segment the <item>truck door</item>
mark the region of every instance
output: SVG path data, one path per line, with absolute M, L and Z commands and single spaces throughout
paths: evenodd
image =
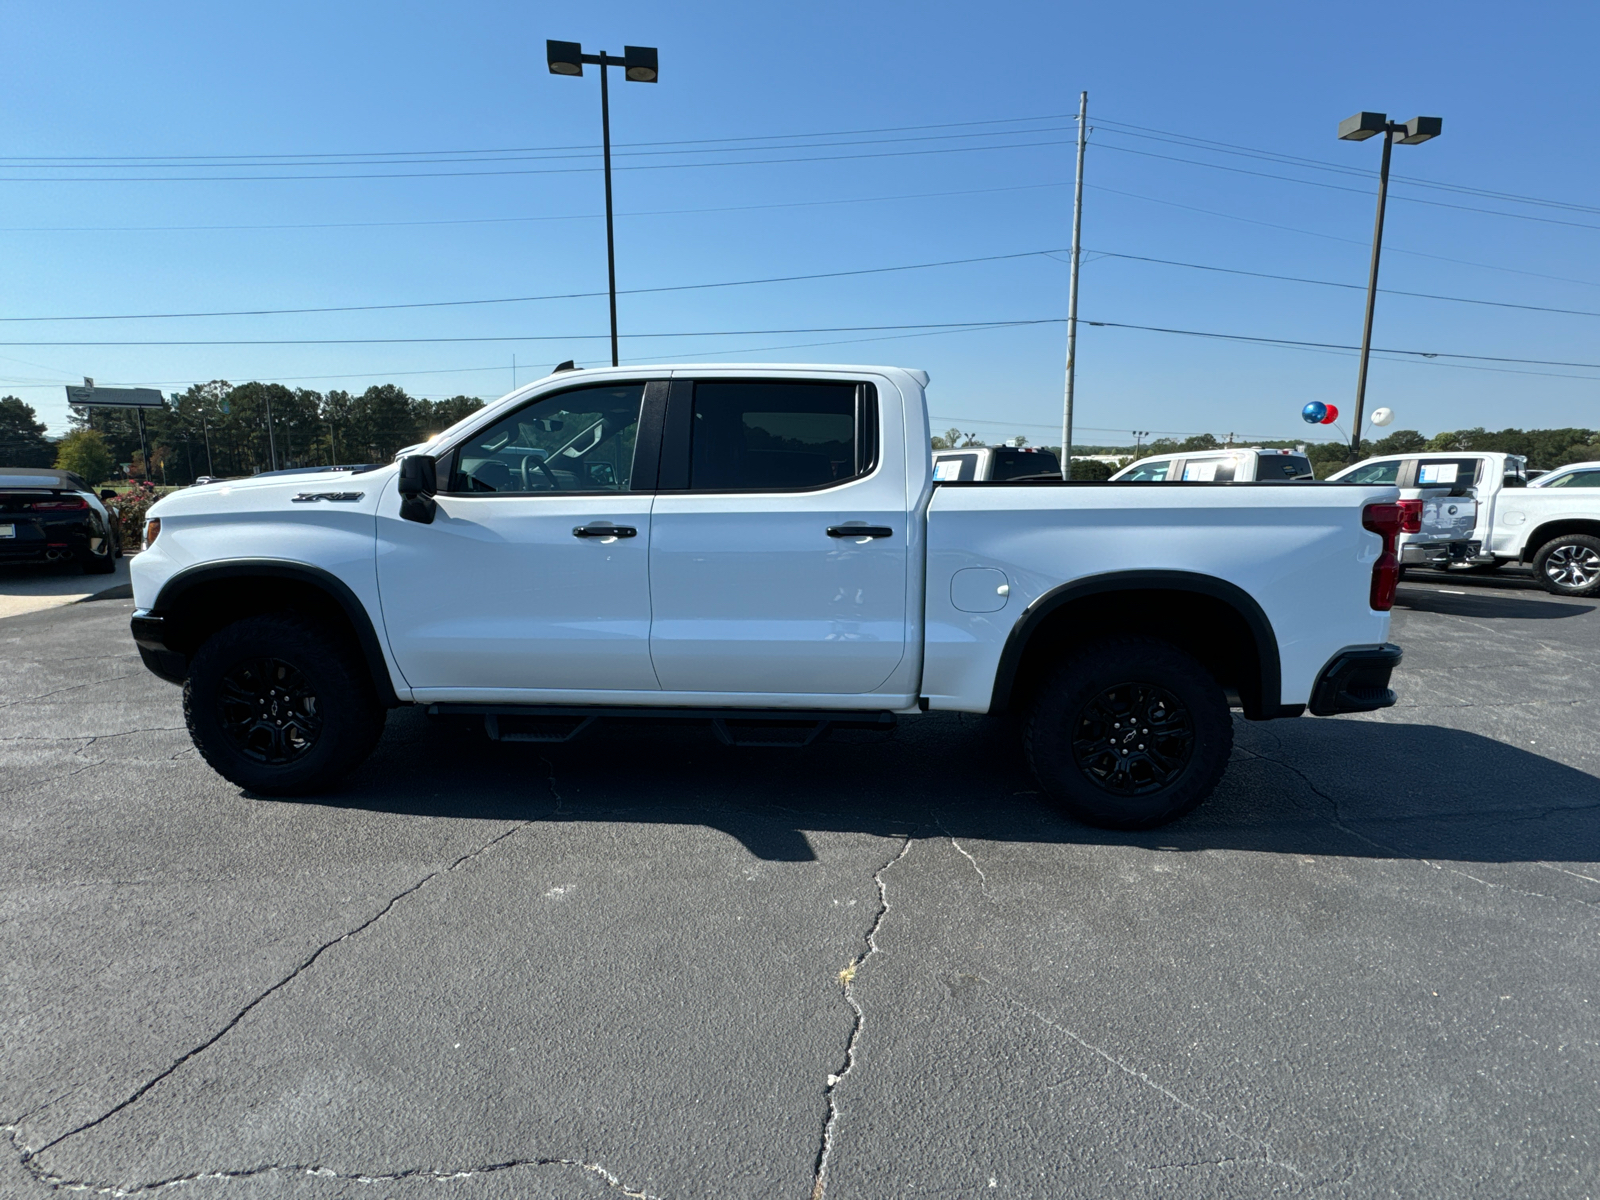
M 904 470 L 882 468 L 880 418 L 873 384 L 825 380 L 762 380 L 674 380 L 663 435 L 660 487 L 653 511 L 650 552 L 651 658 L 664 691 L 840 695 L 870 693 L 888 680 L 905 653 L 908 544 Z
M 609 383 L 542 395 L 474 435 L 440 462 L 436 519 L 428 525 L 400 518 L 397 498 L 387 497 L 378 518 L 378 573 L 383 615 L 393 655 L 412 689 L 527 689 L 572 691 L 659 690 L 649 658 L 650 601 L 648 579 L 649 516 L 654 467 L 635 472 L 635 446 L 646 384 Z

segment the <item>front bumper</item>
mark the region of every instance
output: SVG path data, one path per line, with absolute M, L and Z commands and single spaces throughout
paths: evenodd
M 1313 689 L 1309 710 L 1319 716 L 1372 711 L 1396 704 L 1397 696 L 1388 686 L 1392 670 L 1400 663 L 1403 653 L 1400 647 L 1392 644 L 1346 647 L 1337 653 L 1322 670 Z
M 1403 543 L 1400 549 L 1401 565 L 1420 566 L 1443 566 L 1484 561 L 1480 541 L 1464 541 Z
M 185 681 L 188 671 L 188 656 L 167 647 L 164 617 L 144 610 L 134 612 L 131 621 L 131 630 L 144 665 L 153 673 L 170 682 L 180 684 Z

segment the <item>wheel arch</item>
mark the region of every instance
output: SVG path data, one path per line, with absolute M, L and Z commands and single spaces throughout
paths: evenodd
M 1157 570 L 1109 572 L 1064 584 L 1034 599 L 1010 631 L 997 668 L 990 712 L 1000 712 L 1025 701 L 1052 664 L 1075 646 L 1099 636 L 1128 633 L 1151 635 L 1153 622 L 1163 626 L 1156 634 L 1193 654 L 1225 688 L 1236 693 L 1246 716 L 1253 721 L 1301 714 L 1304 705 L 1281 705 L 1281 664 L 1276 636 L 1266 615 L 1254 598 L 1233 583 L 1200 573 Z
M 1600 538 L 1600 520 L 1580 518 L 1563 518 L 1545 522 L 1534 529 L 1525 541 L 1521 556 L 1521 562 L 1531 562 L 1543 546 L 1552 540 L 1568 534 L 1582 534 Z
M 189 658 L 210 635 L 240 617 L 285 610 L 315 617 L 353 641 L 367 667 L 379 702 L 388 708 L 400 705 L 373 621 L 364 604 L 344 581 L 324 569 L 308 565 L 267 559 L 240 559 L 194 565 L 177 573 L 164 583 L 150 612 L 161 619 L 165 648 Z

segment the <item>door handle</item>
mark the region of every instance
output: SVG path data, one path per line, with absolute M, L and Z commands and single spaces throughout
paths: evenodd
M 828 536 L 836 538 L 887 538 L 893 536 L 893 530 L 885 526 L 863 525 L 837 525 L 826 528 Z
M 572 529 L 573 536 L 580 538 L 631 538 L 637 536 L 637 529 L 633 527 L 594 523 L 586 526 L 579 526 Z

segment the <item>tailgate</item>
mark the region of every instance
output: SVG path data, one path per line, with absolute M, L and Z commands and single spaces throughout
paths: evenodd
M 1420 540 L 1433 541 L 1457 541 L 1471 539 L 1476 526 L 1478 505 L 1475 498 L 1449 495 L 1449 489 L 1422 489 L 1422 507 Z

